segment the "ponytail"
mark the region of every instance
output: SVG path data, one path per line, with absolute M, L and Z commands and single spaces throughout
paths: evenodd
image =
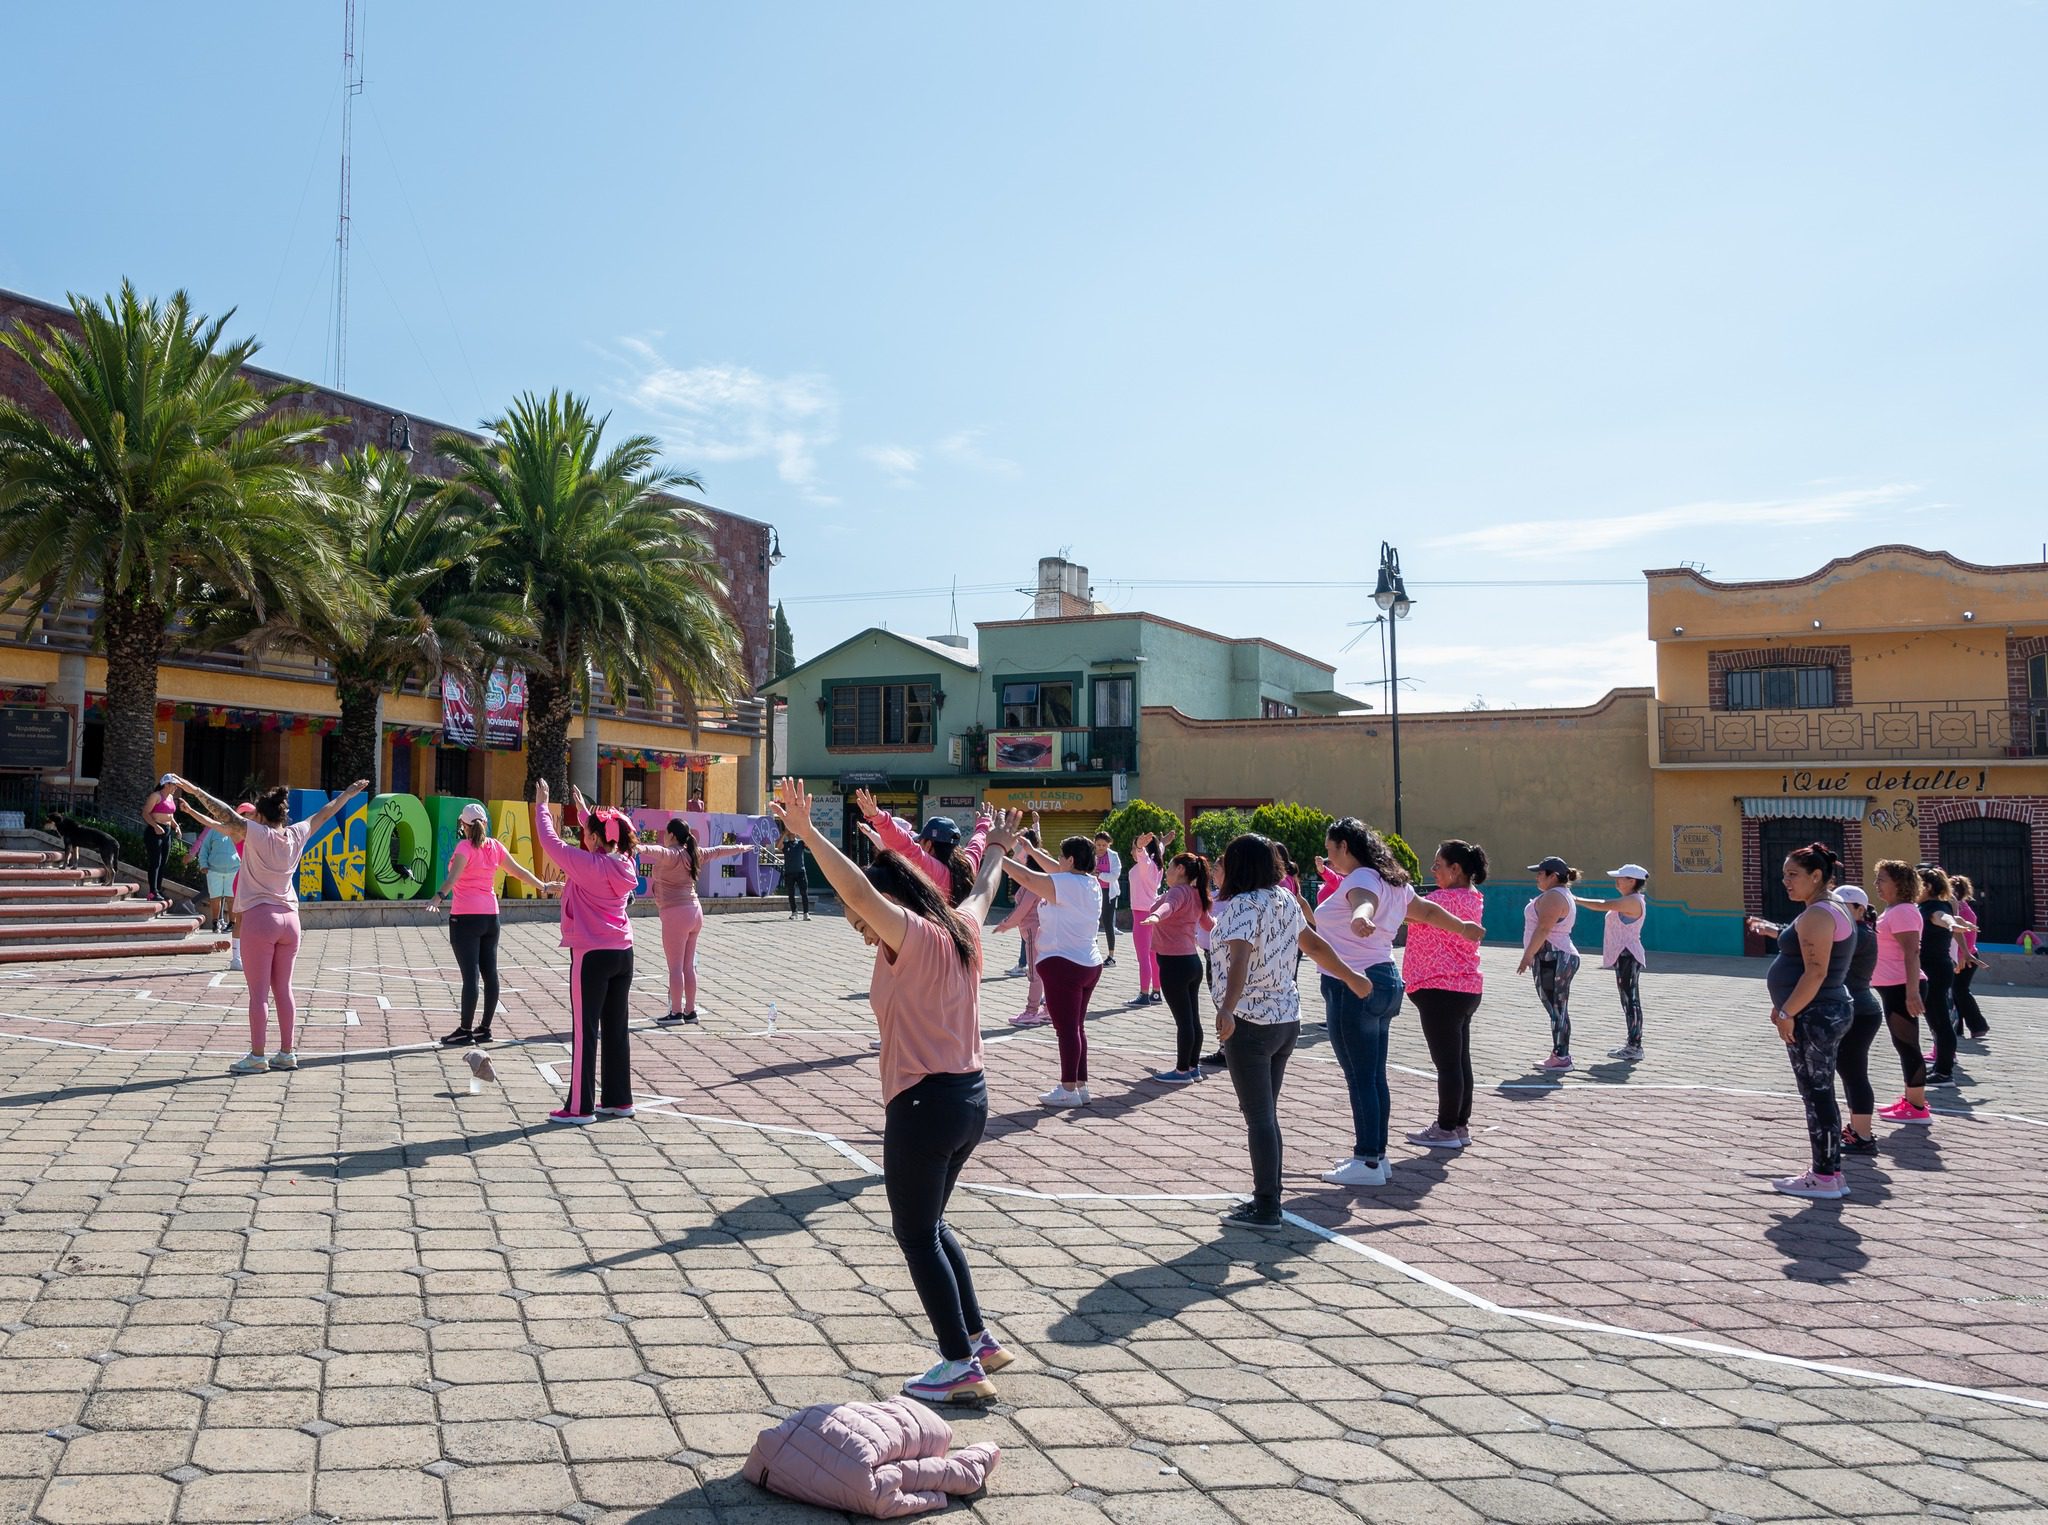
M 1822 842 L 1814 841 L 1805 847 L 1793 850 L 1786 856 L 1806 872 L 1817 872 L 1821 874 L 1824 886 L 1833 882 L 1839 877 L 1840 857 L 1834 850 Z
M 474 848 L 481 847 L 486 835 L 486 824 L 483 820 L 471 819 L 461 825 L 461 836 Z

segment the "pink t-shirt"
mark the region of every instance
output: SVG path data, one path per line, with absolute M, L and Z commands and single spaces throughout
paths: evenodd
M 1970 903 L 1963 902 L 1958 905 L 1955 915 L 1956 923 L 1953 947 L 1956 961 L 1960 964 L 1964 959 L 1977 957 L 1980 931 L 1978 918 Z
M 234 895 L 234 907 L 238 912 L 266 904 L 296 910 L 298 903 L 296 888 L 297 870 L 309 836 L 307 821 L 280 828 L 250 818 L 246 823 L 241 865 Z
M 447 882 L 451 886 L 450 909 L 454 915 L 496 915 L 500 909 L 496 889 L 496 878 L 504 863 L 510 860 L 511 854 L 505 843 L 487 836 L 478 847 L 465 840 L 458 842 L 449 859 Z
M 1149 854 L 1141 850 L 1135 853 L 1128 877 L 1131 908 L 1135 914 L 1142 914 L 1157 904 L 1162 895 L 1163 869 L 1151 861 Z
M 1917 937 L 1923 931 L 1923 922 L 1917 904 L 1900 903 L 1889 906 L 1880 913 L 1877 923 L 1877 958 L 1872 986 L 1903 985 L 1908 983 L 1904 951 L 1897 934 L 1910 933 Z M 1915 959 L 1915 982 L 1919 978 Z
M 885 945 L 877 947 L 868 997 L 878 1020 L 881 1041 L 880 1068 L 885 1104 L 929 1075 L 977 1073 L 983 1067 L 979 1009 L 982 948 L 978 929 L 973 934 L 973 958 L 963 965 L 954 942 L 944 928 L 913 914 L 903 944 L 892 957 Z
M 633 855 L 598 851 L 568 845 L 561 837 L 548 810 L 535 810 L 536 835 L 546 856 L 565 871 L 565 880 L 561 894 L 561 946 L 577 950 L 630 948 L 633 938 L 625 906 L 637 887 L 639 875 Z
M 1194 956 L 1199 950 L 1198 936 L 1205 929 L 1213 926 L 1213 917 L 1203 909 L 1196 891 L 1185 885 L 1168 887 L 1155 907 L 1159 917 L 1153 924 L 1153 950 L 1159 956 Z
M 1480 961 L 1480 945 L 1418 921 L 1409 923 L 1403 961 L 1403 982 L 1406 990 L 1434 989 L 1477 994 L 1483 989 Z M 1424 897 L 1462 920 L 1483 922 L 1483 896 L 1477 889 L 1467 886 L 1432 890 Z
M 683 848 L 643 843 L 638 849 L 640 860 L 646 871 L 652 896 L 658 909 L 670 909 L 692 904 L 698 900 L 696 877 L 691 871 L 690 854 Z

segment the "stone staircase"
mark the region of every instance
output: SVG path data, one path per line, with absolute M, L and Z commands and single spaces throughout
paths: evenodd
M 0 964 L 103 958 L 184 956 L 215 953 L 227 948 L 227 938 L 201 932 L 199 918 L 164 913 L 140 894 L 140 887 L 117 877 L 112 885 L 103 884 L 100 867 L 68 869 L 57 866 L 57 854 L 45 851 L 0 851 Z

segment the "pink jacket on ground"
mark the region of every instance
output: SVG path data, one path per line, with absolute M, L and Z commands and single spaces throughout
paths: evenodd
M 942 1418 L 915 1400 L 899 1397 L 876 1404 L 820 1404 L 801 1410 L 759 1435 L 741 1472 L 750 1483 L 802 1502 L 882 1518 L 898 1518 L 946 1506 L 950 1496 L 979 1492 L 1000 1458 L 1000 1448 L 990 1441 L 969 1446 L 949 1457 L 952 1429 Z
M 953 899 L 951 871 L 948 866 L 923 848 L 912 829 L 898 818 L 884 812 L 871 822 L 884 847 L 906 857 L 926 875 L 950 903 Z M 974 831 L 962 845 L 974 872 L 978 874 L 982 862 L 991 822 L 985 817 L 978 820 Z

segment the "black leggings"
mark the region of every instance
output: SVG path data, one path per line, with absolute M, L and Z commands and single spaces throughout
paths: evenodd
M 1866 988 L 1853 996 L 1854 1016 L 1838 1050 L 1837 1068 L 1851 1115 L 1871 1115 L 1875 1107 L 1875 1093 L 1869 1078 L 1869 1050 L 1879 1029 L 1885 1020 L 1882 1002 L 1874 992 Z
M 1099 926 L 1105 940 L 1108 954 L 1113 957 L 1116 945 L 1116 920 L 1117 898 L 1116 892 L 1113 886 L 1105 889 L 1102 904 Z
M 596 1104 L 613 1110 L 632 1106 L 628 1017 L 634 960 L 632 948 L 572 951 L 572 1058 L 567 1111 L 585 1116 L 593 1111 L 593 1090 L 599 1099 Z M 601 1089 L 597 1088 L 601 1052 Z
M 783 873 L 783 882 L 788 899 L 789 911 L 792 917 L 797 914 L 800 900 L 804 917 L 810 916 L 810 900 L 807 873 L 802 864 L 792 865 L 786 861 Z
M 1408 999 L 1415 1005 L 1437 1075 L 1438 1105 L 1436 1124 L 1440 1129 L 1449 1130 L 1469 1126 L 1474 1089 L 1470 1044 L 1471 1023 L 1481 1000 L 1480 994 L 1437 989 L 1408 990 Z
M 1927 1073 L 1925 1060 L 1921 1049 L 1918 1019 L 1907 1010 L 1906 985 L 1900 984 L 1875 987 L 1881 1003 L 1889 1035 L 1901 1062 L 1904 1085 L 1910 1089 L 1924 1087 Z
M 1642 1047 L 1644 1022 L 1640 993 L 1640 976 L 1642 965 L 1632 951 L 1624 950 L 1617 957 L 1614 968 L 1619 999 L 1625 1022 L 1625 1043 L 1632 1047 Z
M 1203 975 L 1202 962 L 1198 955 L 1162 955 L 1157 958 L 1160 988 L 1174 1020 L 1176 1029 L 1176 1069 L 1184 1072 L 1198 1067 L 1203 1039 L 1198 1002 Z
M 1989 1032 L 1989 1026 L 1973 993 L 1971 987 L 1978 969 L 1975 965 L 1956 970 L 1953 985 L 1955 1010 L 1963 1025 L 1972 1036 L 1983 1036 Z
M 1277 1101 L 1289 1058 L 1299 1038 L 1300 1021 L 1272 1024 L 1251 1023 L 1239 1017 L 1223 1047 L 1228 1069 L 1246 1123 L 1254 1184 L 1253 1202 L 1260 1207 L 1279 1208 L 1281 1191 L 1283 1142 L 1277 1115 Z
M 929 1075 L 888 1102 L 883 1141 L 883 1174 L 893 1233 L 903 1253 L 913 1284 L 945 1359 L 960 1362 L 972 1354 L 971 1336 L 984 1328 L 968 1264 L 959 1241 L 942 1216 L 961 1172 L 985 1130 L 989 1102 L 981 1071 L 966 1074 Z
M 1786 1051 L 1804 1104 L 1809 1135 L 1811 1168 L 1816 1175 L 1836 1175 L 1841 1171 L 1842 1145 L 1840 1111 L 1836 1101 L 1834 1082 L 1839 1051 L 1852 1022 L 1852 1003 L 1845 994 L 1833 997 L 1819 996 L 1793 1018 L 1794 1036 Z
M 1568 953 L 1547 943 L 1538 953 L 1533 964 L 1536 991 L 1550 1021 L 1553 1044 L 1552 1057 L 1568 1056 L 1570 1052 L 1571 1028 L 1569 1009 L 1570 988 L 1581 961 L 1575 950 Z
M 1934 1070 L 1943 1073 L 1952 1073 L 1957 1043 L 1956 1025 L 1950 1006 L 1954 967 L 1945 955 L 1922 967 L 1925 978 L 1923 993 L 1925 1012 L 1933 1040 L 1935 1056 Z
M 500 983 L 497 960 L 500 937 L 500 920 L 496 913 L 450 915 L 449 937 L 461 975 L 462 987 L 460 1029 L 466 1031 L 473 1029 L 481 984 L 483 1018 L 478 1030 L 488 1034 L 499 1003 Z
M 160 897 L 162 884 L 167 867 L 171 838 L 169 830 L 165 829 L 146 833 L 146 863 L 148 892 L 151 897 Z

